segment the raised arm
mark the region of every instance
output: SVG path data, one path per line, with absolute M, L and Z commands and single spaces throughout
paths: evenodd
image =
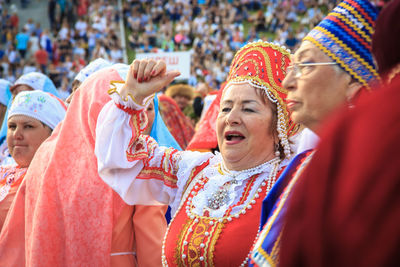
M 133 101 L 139 104 L 143 104 L 145 99 L 157 92 L 161 91 L 164 87 L 171 83 L 176 77 L 181 74 L 177 71 L 166 71 L 166 66 L 165 62 L 161 60 L 157 61 L 151 59 L 149 60 L 134 60 L 132 64 L 130 65 L 130 69 L 125 83 L 122 87 L 120 93 L 122 97 L 131 97 Z
M 108 184 L 129 204 L 137 204 L 156 205 L 160 203 L 166 204 L 173 200 L 174 192 L 176 188 L 176 181 L 177 163 L 180 157 L 179 152 L 173 149 L 158 146 L 152 138 L 141 134 L 148 122 L 144 110 L 145 106 L 152 98 L 153 93 L 160 89 L 180 73 L 176 72 L 165 73 L 165 63 L 152 61 L 135 61 L 130 67 L 126 82 L 113 82 L 109 91 L 112 100 L 107 103 L 100 112 L 97 122 L 96 131 L 95 152 L 98 162 L 98 171 L 101 178 Z M 139 79 L 143 80 L 147 77 L 146 82 L 139 83 Z

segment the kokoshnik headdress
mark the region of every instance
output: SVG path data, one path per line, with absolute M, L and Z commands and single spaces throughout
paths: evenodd
M 230 84 L 237 84 L 248 83 L 257 88 L 264 90 L 269 100 L 277 105 L 277 126 L 278 136 L 286 157 L 290 157 L 290 147 L 288 137 L 292 136 L 296 132 L 298 127 L 290 120 L 289 113 L 286 106 L 286 101 L 287 91 L 282 86 L 282 82 L 286 74 L 286 69 L 290 62 L 290 51 L 280 45 L 262 41 L 256 41 L 248 44 L 239 50 L 236 54 L 232 62 L 227 80 L 227 89 Z
M 345 0 L 337 6 L 313 29 L 308 34 L 302 41 L 308 40 L 313 43 L 355 79 L 368 88 L 370 88 L 369 83 L 378 77 L 375 65 L 372 57 L 371 50 L 372 35 L 374 32 L 374 26 L 378 13 L 377 11 L 368 0 Z

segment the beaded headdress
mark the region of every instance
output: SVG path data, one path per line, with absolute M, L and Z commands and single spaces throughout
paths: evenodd
M 290 51 L 279 45 L 262 41 L 256 41 L 248 44 L 239 50 L 236 54 L 232 62 L 227 80 L 227 84 L 226 89 L 231 84 L 235 84 L 248 83 L 253 86 L 264 90 L 269 100 L 277 105 L 277 126 L 278 136 L 286 157 L 290 157 L 290 148 L 288 138 L 296 132 L 298 127 L 291 121 L 286 105 L 287 90 L 282 87 L 282 82 L 286 74 L 286 69 L 290 62 Z
M 336 62 L 348 73 L 354 78 L 368 88 L 371 81 L 378 78 L 378 76 L 372 56 L 371 51 L 371 38 L 374 31 L 374 23 L 377 17 L 377 11 L 368 0 L 345 0 L 333 9 L 315 28 L 310 31 L 303 41 L 307 40 L 311 42 L 315 45 Z

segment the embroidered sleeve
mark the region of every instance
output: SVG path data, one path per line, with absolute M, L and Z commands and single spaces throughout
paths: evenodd
M 129 98 L 125 101 L 117 93 L 111 93 L 112 100 L 105 105 L 98 116 L 96 128 L 95 153 L 98 161 L 98 171 L 101 178 L 110 186 L 129 204 L 137 204 L 150 205 L 167 204 L 175 198 L 177 187 L 177 177 L 178 165 L 181 153 L 186 153 L 165 147 L 159 147 L 155 140 L 148 136 L 141 134 L 145 128 L 147 123 L 147 118 L 144 111 L 144 107 L 139 105 Z

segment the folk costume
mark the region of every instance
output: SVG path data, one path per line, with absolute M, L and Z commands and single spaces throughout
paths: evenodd
M 390 83 L 360 100 L 354 109 L 341 111 L 324 129 L 321 135 L 321 144 L 292 194 L 287 212 L 286 225 L 282 233 L 281 246 L 280 266 L 397 266 L 400 259 L 400 231 L 398 226 L 400 222 L 399 175 L 400 127 L 398 102 L 400 98 L 400 72 L 392 78 Z
M 377 17 L 377 11 L 368 0 L 345 0 L 336 7 L 313 29 L 308 34 L 303 40 L 311 42 L 327 55 L 354 79 L 361 83 L 367 92 L 371 87 L 371 83 L 378 79 L 378 75 L 372 58 L 371 49 L 371 39 L 373 32 L 374 22 Z M 260 236 L 252 252 L 250 264 L 254 266 L 277 266 L 279 262 L 280 244 L 281 236 L 287 209 L 287 205 L 291 192 L 295 185 L 302 176 L 303 172 L 313 156 L 313 151 L 306 150 L 296 156 L 285 171 L 281 176 L 273 189 L 273 194 L 269 195 L 263 204 L 263 215 L 260 226 L 261 230 Z
M 398 137 L 400 133 L 400 110 L 397 105 L 400 98 L 400 53 L 398 48 L 400 44 L 399 36 L 400 32 L 400 1 L 392 1 L 385 6 L 378 17 L 373 38 L 373 53 L 383 79 L 383 87 L 360 100 L 354 109 L 341 111 L 335 119 L 331 121 L 321 135 L 322 140 L 319 148 L 305 173 L 304 177 L 293 193 L 287 216 L 287 225 L 282 234 L 281 266 L 397 266 L 400 259 L 400 227 L 399 170 L 400 144 Z M 307 195 L 303 190 L 307 188 Z
M 50 94 L 39 91 L 25 91 L 18 94 L 14 100 L 9 110 L 7 120 L 13 116 L 18 115 L 22 115 L 30 117 L 40 121 L 52 129 L 54 129 L 59 122 L 64 118 L 66 109 L 65 105 L 58 99 Z M 3 166 L 0 167 L 0 230 L 1 230 L 11 204 L 20 185 L 27 171 L 28 167 L 22 167 L 15 163 L 15 164 Z
M 130 66 L 104 68 L 88 77 L 75 93 L 63 122 L 54 130 L 52 135 L 40 146 L 18 191 L 0 236 L 0 262 L 6 266 L 160 266 L 162 238 L 166 229 L 165 215 L 166 206 L 129 206 L 108 186 L 99 178 L 97 160 L 94 153 L 96 138 L 95 128 L 99 121 L 98 116 L 100 111 L 110 99 L 107 93 L 111 81 L 123 80 Z
M 224 165 L 221 154 L 204 153 L 189 151 L 178 151 L 171 148 L 160 146 L 151 138 L 140 134 L 146 123 L 144 108 L 129 97 L 121 98 L 114 83 L 110 91 L 112 99 L 100 112 L 99 119 L 102 123 L 97 125 L 96 155 L 99 163 L 99 173 L 103 180 L 108 184 L 129 204 L 150 204 L 163 203 L 170 204 L 174 215 L 164 239 L 162 261 L 164 266 L 198 265 L 205 266 L 238 266 L 247 264 L 248 254 L 258 233 L 258 221 L 260 217 L 261 200 L 266 196 L 288 160 L 277 157 L 256 167 L 240 171 L 230 171 Z M 249 83 L 258 88 L 263 89 L 270 100 L 277 104 L 277 124 L 280 144 L 284 148 L 285 158 L 290 156 L 288 137 L 294 129 L 288 116 L 284 100 L 286 94 L 281 85 L 289 60 L 289 52 L 277 45 L 260 41 L 248 44 L 238 51 L 233 61 L 228 79 L 228 85 L 233 84 Z

